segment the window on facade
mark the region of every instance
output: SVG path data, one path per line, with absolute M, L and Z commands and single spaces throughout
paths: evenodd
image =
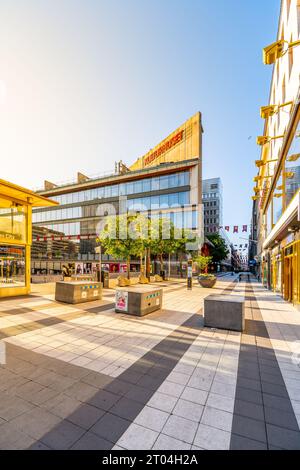
M 157 191 L 161 188 L 160 187 L 159 177 L 155 177 L 151 179 L 151 190 L 153 191 Z
M 147 179 L 142 180 L 142 190 L 143 192 L 147 192 L 151 191 L 151 179 L 149 178 Z
M 163 195 L 159 196 L 159 205 L 161 209 L 170 207 L 168 205 L 168 195 Z
M 139 193 L 141 193 L 143 189 L 142 186 L 142 181 L 137 181 L 133 183 L 133 190 L 134 194 Z

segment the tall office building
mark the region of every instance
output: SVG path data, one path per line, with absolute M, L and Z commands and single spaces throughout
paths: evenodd
M 202 183 L 202 195 L 203 207 L 204 229 L 204 233 L 207 234 L 219 232 L 220 228 L 223 224 L 223 189 L 221 180 L 218 176 L 218 178 L 205 179 Z

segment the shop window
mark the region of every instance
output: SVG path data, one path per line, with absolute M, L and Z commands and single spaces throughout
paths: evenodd
M 25 242 L 26 240 L 26 216 L 25 207 L 12 202 L 0 199 L 0 238 L 9 240 L 13 240 Z
M 0 286 L 1 288 L 5 287 L 9 288 L 14 287 L 25 287 L 25 248 L 21 246 L 13 245 L 0 245 Z

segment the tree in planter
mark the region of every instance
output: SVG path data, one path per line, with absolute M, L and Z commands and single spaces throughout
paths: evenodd
M 146 246 L 146 242 L 148 239 L 148 233 L 147 229 L 148 225 L 148 219 L 139 215 L 131 215 L 124 214 L 120 215 L 107 217 L 106 224 L 104 228 L 98 236 L 98 241 L 102 246 L 106 253 L 118 259 L 126 259 L 127 269 L 127 278 L 130 279 L 130 261 L 132 256 L 140 256 L 144 253 Z
M 212 261 L 212 257 L 211 256 L 207 256 L 199 255 L 194 260 L 197 265 L 199 269 L 199 274 L 205 272 L 203 273 L 207 273 L 208 266 L 211 262 Z
M 215 234 L 211 234 L 207 235 L 207 239 L 214 245 L 208 250 L 210 251 L 210 255 L 212 258 L 212 262 L 217 263 L 221 262 L 222 261 L 228 257 L 229 251 L 226 244 L 224 240 L 218 233 L 213 233 Z

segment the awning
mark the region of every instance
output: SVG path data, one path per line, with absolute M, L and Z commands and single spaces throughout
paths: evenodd
M 41 196 L 30 190 L 14 184 L 4 180 L 0 179 L 0 196 L 5 198 L 14 199 L 21 203 L 29 204 L 36 207 L 43 207 L 59 205 L 57 204 L 59 203 L 43 196 Z

